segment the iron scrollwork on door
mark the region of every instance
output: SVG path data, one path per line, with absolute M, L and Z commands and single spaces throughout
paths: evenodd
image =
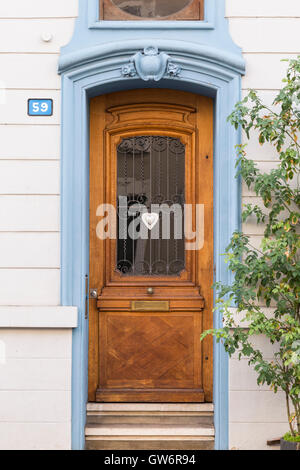
M 161 275 L 179 275 L 185 266 L 184 233 L 185 172 L 185 146 L 178 138 L 163 136 L 140 136 L 123 139 L 117 148 L 118 221 L 117 270 L 124 275 L 138 276 Z

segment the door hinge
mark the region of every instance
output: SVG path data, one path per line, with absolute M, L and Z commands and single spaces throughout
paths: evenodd
M 85 277 L 85 317 L 86 321 L 88 319 L 89 303 L 89 277 L 87 274 Z

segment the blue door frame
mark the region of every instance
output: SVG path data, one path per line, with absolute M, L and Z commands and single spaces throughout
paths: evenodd
M 240 136 L 226 120 L 234 105 L 240 99 L 241 76 L 244 72 L 244 63 L 239 49 L 232 42 L 228 33 L 227 23 L 224 19 L 224 0 L 218 0 L 217 10 L 215 0 L 207 1 L 206 20 L 202 22 L 170 22 L 163 34 L 160 22 L 145 22 L 135 23 L 135 31 L 132 25 L 116 22 L 97 22 L 98 0 L 79 0 L 79 16 L 72 41 L 62 50 L 59 68 L 62 78 L 61 206 L 61 304 L 77 306 L 79 311 L 78 328 L 73 331 L 72 356 L 72 449 L 84 449 L 84 430 L 86 414 L 88 367 L 88 322 L 85 318 L 85 277 L 89 269 L 89 99 L 94 96 L 117 91 L 140 88 L 161 88 L 178 89 L 213 97 L 215 102 L 214 123 L 214 259 L 217 281 L 230 282 L 230 275 L 221 256 L 234 230 L 240 226 L 240 183 L 235 177 L 235 147 L 240 141 Z M 228 449 L 228 358 L 221 344 L 214 343 L 214 392 L 216 449 Z M 180 72 L 172 77 L 166 72 L 159 82 L 147 82 L 138 76 L 123 76 L 122 69 L 136 53 L 150 46 L 155 47 L 161 52 L 165 52 Z M 179 29 L 185 30 L 185 41 L 178 41 L 171 35 Z M 216 311 L 213 318 L 215 327 L 222 326 L 220 317 Z

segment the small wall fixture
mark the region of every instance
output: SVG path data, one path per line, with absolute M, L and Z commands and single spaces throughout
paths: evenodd
M 41 34 L 41 38 L 43 42 L 51 42 L 53 38 L 53 35 L 49 32 L 45 32 Z

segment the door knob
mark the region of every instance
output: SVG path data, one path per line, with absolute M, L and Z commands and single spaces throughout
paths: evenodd
M 95 299 L 99 298 L 98 297 L 98 293 L 97 289 L 90 289 L 90 298 Z
M 150 295 L 154 294 L 154 289 L 151 287 L 150 286 L 147 290 L 147 293 Z

